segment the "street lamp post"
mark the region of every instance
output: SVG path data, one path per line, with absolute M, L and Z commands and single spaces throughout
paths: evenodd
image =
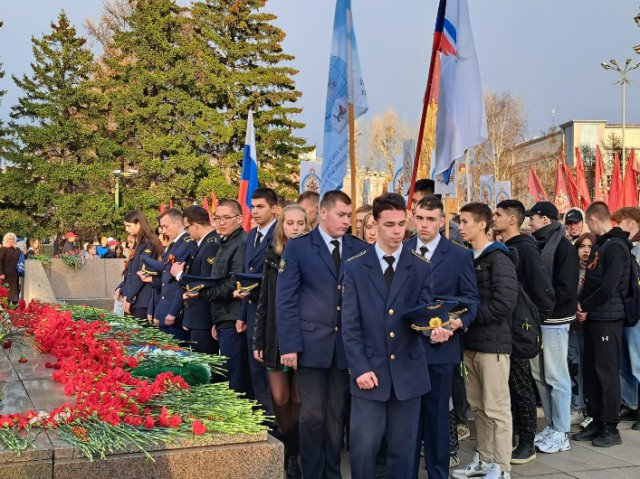
M 622 169 L 625 170 L 626 162 L 625 136 L 626 120 L 626 85 L 630 83 L 628 79 L 628 73 L 636 68 L 640 67 L 640 62 L 632 63 L 632 59 L 627 58 L 624 67 L 620 66 L 615 59 L 611 59 L 608 63 L 602 62 L 601 65 L 605 70 L 614 70 L 620 74 L 620 80 L 613 84 L 621 84 L 622 88 Z
M 114 201 L 116 209 L 120 209 L 120 177 L 130 177 L 134 175 L 138 174 L 138 170 L 133 169 L 129 169 L 123 172 L 123 171 L 119 169 L 117 170 L 113 170 L 113 174 L 115 178 Z

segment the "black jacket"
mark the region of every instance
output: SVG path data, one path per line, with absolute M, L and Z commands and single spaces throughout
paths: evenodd
M 243 270 L 245 246 L 247 233 L 240 227 L 229 236 L 220 240 L 220 246 L 216 254 L 210 277 L 223 278 L 212 286 L 201 290 L 199 296 L 211 303 L 212 320 L 217 329 L 233 328 L 237 319 L 241 300 L 232 298 L 237 286 L 229 274 L 233 272 L 239 272 Z M 188 279 L 188 275 L 183 275 Z
M 562 237 L 556 249 L 553 260 L 552 282 L 555 295 L 555 303 L 552 314 L 545 323 L 550 324 L 555 324 L 570 323 L 574 320 L 577 311 L 579 272 L 579 258 L 577 250 L 566 238 Z M 544 237 L 544 230 L 553 225 L 549 225 L 533 233 L 537 241 L 538 247 L 542 251 L 548 239 Z
M 518 263 L 516 269 L 518 280 L 529 297 L 535 304 L 540 314 L 540 321 L 544 321 L 550 317 L 554 308 L 555 298 L 554 290 L 548 273 L 545 268 L 537 245 L 535 241 L 530 235 L 520 234 L 504 242 L 507 246 L 516 250 L 518 254 Z
M 477 317 L 463 336 L 464 349 L 478 352 L 502 354 L 512 354 L 512 341 L 511 337 L 512 317 L 516 305 L 518 293 L 516 270 L 514 264 L 517 260 L 513 261 L 509 255 L 517 255 L 517 251 L 512 252 L 502 243 L 494 242 L 488 246 L 474 262 L 480 299 L 480 307 Z
M 599 236 L 591 252 L 587 265 L 584 284 L 580 294 L 580 304 L 583 311 L 587 312 L 587 321 L 613 321 L 625 319 L 624 306 L 620 294 L 625 294 L 629 283 L 630 265 L 630 252 L 632 245 L 627 239 L 628 234 L 616 226 L 606 234 Z
M 271 368 L 276 368 L 279 355 L 279 348 L 277 332 L 276 309 L 276 286 L 280 256 L 276 254 L 271 246 L 268 247 L 263 267 L 263 277 L 261 285 L 255 320 L 255 326 L 253 334 L 253 349 L 263 351 L 264 366 Z

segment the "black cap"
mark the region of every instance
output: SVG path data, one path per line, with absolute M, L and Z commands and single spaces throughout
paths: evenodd
M 553 203 L 546 201 L 535 203 L 531 209 L 525 212 L 525 216 L 530 217 L 536 214 L 541 216 L 545 216 L 553 220 L 558 220 L 558 209 Z
M 583 222 L 583 216 L 580 211 L 576 210 L 570 210 L 565 216 L 565 224 Z
M 449 313 L 458 305 L 458 301 L 438 301 L 433 303 L 416 306 L 402 314 L 402 319 L 409 321 L 412 329 L 419 331 L 428 336 L 430 336 L 432 330 L 440 326 L 448 330 L 450 323 Z

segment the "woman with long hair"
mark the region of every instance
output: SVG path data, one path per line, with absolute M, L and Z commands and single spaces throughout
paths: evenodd
M 42 245 L 39 239 L 36 238 L 32 238 L 28 240 L 29 246 L 25 255 L 27 260 L 30 256 L 37 255 L 42 255 Z
M 126 233 L 134 237 L 134 243 L 128 259 L 123 281 L 120 288 L 116 291 L 116 297 L 121 296 L 124 302 L 124 312 L 140 319 L 147 319 L 147 309 L 152 296 L 151 285 L 143 280 L 137 273 L 142 267 L 142 255 L 157 258 L 162 250 L 162 245 L 155 234 L 145 215 L 140 210 L 133 210 L 124 217 L 124 222 Z
M 300 399 L 293 369 L 281 365 L 277 331 L 277 325 L 275 309 L 277 276 L 282 253 L 288 240 L 309 230 L 305 209 L 298 205 L 289 205 L 284 208 L 276 227 L 273 243 L 267 251 L 263 273 L 263 277 L 257 309 L 253 343 L 253 354 L 255 359 L 267 368 L 270 388 L 276 419 L 284 436 L 287 479 L 301 477 L 298 461 L 298 420 L 300 408 Z
M 359 235 L 360 239 L 364 240 L 368 244 L 372 244 L 376 242 L 376 235 L 373 216 L 372 212 L 368 212 L 364 217 L 362 221 L 361 234 Z
M 11 304 L 15 304 L 19 301 L 20 287 L 19 276 L 17 272 L 17 265 L 20 259 L 21 251 L 17 246 L 17 238 L 15 234 L 9 232 L 4 235 L 0 249 L 0 286 L 6 285 L 9 291 L 8 300 Z

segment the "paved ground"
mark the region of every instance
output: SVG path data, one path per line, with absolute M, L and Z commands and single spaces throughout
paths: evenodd
M 553 479 L 566 479 L 570 478 L 589 479 L 640 479 L 640 432 L 630 429 L 632 422 L 624 422 L 619 426 L 624 444 L 608 448 L 600 448 L 594 447 L 589 443 L 571 441 L 571 451 L 555 454 L 549 454 L 537 453 L 537 459 L 528 464 L 519 466 L 513 466 L 512 477 L 519 477 Z M 461 442 L 460 458 L 462 466 L 469 461 L 475 449 L 475 434 L 472 429 L 472 434 L 470 438 Z M 343 475 L 345 479 L 351 477 L 348 465 L 348 457 L 346 454 L 343 458 Z M 422 470 L 419 479 L 427 478 L 426 472 Z M 544 422 L 540 422 L 541 428 Z

